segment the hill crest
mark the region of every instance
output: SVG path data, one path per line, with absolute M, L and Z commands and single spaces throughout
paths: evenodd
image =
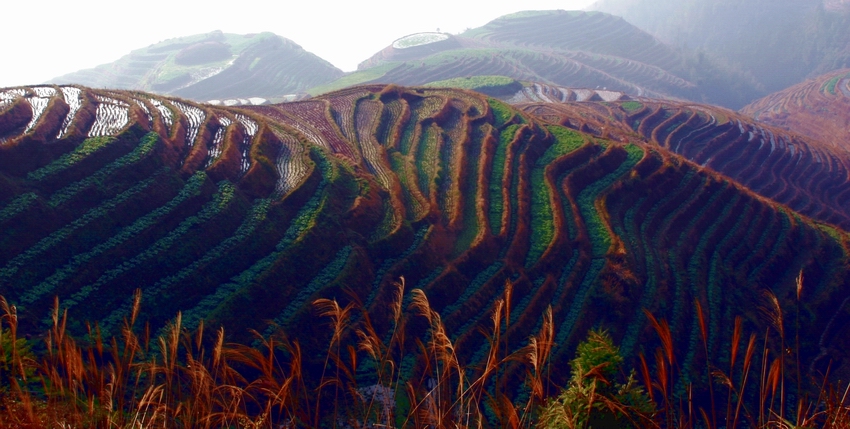
M 215 31 L 210 33 L 171 39 L 136 50 L 112 63 L 54 78 L 49 83 L 62 84 L 75 84 L 105 88 L 152 91 L 203 101 L 215 99 L 246 99 L 252 97 L 274 98 L 302 92 L 308 88 L 342 77 L 342 71 L 320 58 L 308 52 L 291 40 L 269 33 L 238 35 Z
M 313 95 L 358 83 L 393 83 L 403 85 L 421 85 L 454 78 L 495 75 L 558 86 L 594 88 L 625 92 L 632 96 L 646 96 L 698 100 L 739 107 L 759 94 L 753 81 L 744 76 L 734 74 L 705 58 L 693 58 L 663 43 L 620 18 L 605 13 L 557 10 L 521 12 L 496 19 L 485 25 L 438 42 L 411 49 L 396 49 L 391 45 L 361 63 L 357 71 L 334 83 L 309 90 Z

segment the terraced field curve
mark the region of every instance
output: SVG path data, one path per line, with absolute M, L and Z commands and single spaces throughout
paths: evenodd
M 524 103 L 520 108 L 549 122 L 563 125 L 604 138 L 648 144 L 672 151 L 703 167 L 710 168 L 742 184 L 763 197 L 769 198 L 811 218 L 850 230 L 850 180 L 850 154 L 846 147 L 806 137 L 755 121 L 747 116 L 713 106 L 645 99 L 611 101 Z
M 801 269 L 806 271 L 802 327 L 808 364 L 848 358 L 840 345 L 848 336 L 847 235 L 823 226 L 659 147 L 617 142 L 546 123 L 498 101 L 468 91 L 381 86 L 354 87 L 308 101 L 252 108 L 223 108 L 139 93 L 53 86 L 0 89 L 0 291 L 18 307 L 22 330 L 37 331 L 44 327 L 54 295 L 74 314 L 97 322 L 106 333 L 112 333 L 131 309 L 133 290 L 141 289 L 145 306 L 141 319 L 157 331 L 181 310 L 185 327 L 223 323 L 234 341 L 251 341 L 250 328 L 263 333 L 271 320 L 301 341 L 307 366 L 330 334 L 308 304 L 320 296 L 359 302 L 371 311 L 376 329 L 387 329 L 393 281 L 404 275 L 408 286 L 422 288 L 443 320 L 464 362 L 482 362 L 487 340 L 474 328 L 490 324 L 491 308 L 510 282 L 514 299 L 505 340 L 520 345 L 536 329 L 551 304 L 557 329 L 556 364 L 565 364 L 589 327 L 607 326 L 628 357 L 654 350 L 655 338 L 641 309 L 645 308 L 669 321 L 682 356 L 695 356 L 693 301 L 701 301 L 711 327 L 711 353 L 721 358 L 728 345 L 730 320 L 741 314 L 754 329 L 765 329 L 764 321 L 753 309 L 765 288 L 774 291 L 784 307 L 795 305 L 795 279 Z M 70 329 L 85 332 L 79 322 Z

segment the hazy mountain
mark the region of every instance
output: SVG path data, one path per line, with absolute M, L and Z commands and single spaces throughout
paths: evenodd
M 744 107 L 740 112 L 752 116 L 760 121 L 808 136 L 829 145 L 837 150 L 850 150 L 850 69 L 842 69 L 818 77 L 769 95 Z
M 485 25 L 456 36 L 434 33 L 414 34 L 398 40 L 362 63 L 358 71 L 331 84 L 312 89 L 313 94 L 357 83 L 393 83 L 405 85 L 420 85 L 449 79 L 482 76 L 502 76 L 514 79 L 575 88 L 579 87 L 619 91 L 636 96 L 668 97 L 709 102 L 736 108 L 763 94 L 755 81 L 739 73 L 732 72 L 704 56 L 697 56 L 667 45 L 618 17 L 598 12 L 528 11 L 501 17 Z
M 787 315 L 806 314 L 787 326 L 799 330 L 802 365 L 832 362 L 831 374 L 841 374 L 849 356 L 847 233 L 815 221 L 664 148 L 685 141 L 671 136 L 701 135 L 682 152 L 712 151 L 731 165 L 741 162 L 737 152 L 758 151 L 784 140 L 777 132 L 712 108 L 671 106 L 640 101 L 586 104 L 610 120 L 611 138 L 624 130 L 633 143 L 616 142 L 548 123 L 493 99 L 463 90 L 373 86 L 352 88 L 307 101 L 238 109 L 196 104 L 144 93 L 41 86 L 0 90 L 0 283 L 7 299 L 16 306 L 21 333 L 46 327 L 54 295 L 75 319 L 96 320 L 104 333 L 113 333 L 132 308 L 134 289 L 142 289 L 144 310 L 138 317 L 157 331 L 180 310 L 184 328 L 222 323 L 233 340 L 252 341 L 247 327 L 264 332 L 272 320 L 300 341 L 306 366 L 319 364 L 329 333 L 309 304 L 320 296 L 364 303 L 378 332 L 387 328 L 393 281 L 403 274 L 409 287 L 424 289 L 464 362 L 484 363 L 487 340 L 476 328 L 491 325 L 491 309 L 509 281 L 513 285 L 510 324 L 503 341 L 525 342 L 551 305 L 556 329 L 554 367 L 565 366 L 589 327 L 606 326 L 628 358 L 654 350 L 657 340 L 642 309 L 668 320 L 679 356 L 728 355 L 733 319 L 740 314 L 754 331 L 766 331 L 769 322 L 756 311 L 766 290 L 774 291 Z M 814 189 L 839 196 L 846 184 L 798 175 L 784 159 L 787 152 L 804 154 L 796 163 L 825 163 L 822 156 L 796 141 L 767 153 L 780 162 L 746 165 L 767 189 L 782 188 L 775 198 L 808 199 L 805 182 L 818 181 Z M 705 308 L 707 339 L 700 342 L 695 300 Z M 679 364 L 685 375 L 701 371 L 696 360 L 684 357 Z M 795 277 L 805 269 L 805 294 L 798 300 Z M 565 122 L 590 121 L 577 110 Z M 556 383 L 566 382 L 566 372 L 552 371 Z M 72 332 L 86 331 L 79 322 L 69 325 Z M 824 211 L 842 209 L 823 203 Z
M 687 50 L 694 50 L 722 59 L 736 69 L 748 72 L 769 91 L 777 91 L 814 76 L 839 68 L 850 67 L 850 3 L 842 0 L 721 0 L 708 2 L 693 0 L 599 0 L 591 8 L 624 17 L 628 21 L 666 41 Z
M 76 84 L 102 88 L 142 90 L 169 94 L 201 101 L 216 99 L 232 99 L 254 97 L 274 98 L 301 92 L 308 88 L 334 80 L 342 75 L 341 71 L 326 61 L 306 51 L 294 42 L 271 33 L 240 35 L 217 32 L 167 40 L 135 51 L 112 63 L 58 77 L 49 82 L 59 84 Z

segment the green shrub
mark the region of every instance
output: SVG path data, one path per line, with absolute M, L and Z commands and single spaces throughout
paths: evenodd
M 641 387 L 637 385 L 633 370 L 623 383 L 614 379 L 620 374 L 623 361 L 609 334 L 603 330 L 591 330 L 586 341 L 578 345 L 576 358 L 571 361 L 571 377 L 567 388 L 556 397 L 546 403 L 540 413 L 538 427 L 550 429 L 561 428 L 579 429 L 586 428 L 634 428 L 650 421 L 655 413 L 655 405 Z

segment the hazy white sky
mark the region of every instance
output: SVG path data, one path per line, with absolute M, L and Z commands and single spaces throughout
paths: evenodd
M 251 33 L 270 31 L 290 39 L 345 71 L 355 70 L 357 64 L 388 45 L 396 38 L 416 32 L 439 30 L 456 34 L 467 28 L 478 27 L 499 16 L 521 10 L 563 9 L 568 10 L 584 9 L 595 0 L 466 1 L 462 0 L 352 0 L 335 2 L 316 0 L 240 0 L 221 2 L 210 0 L 149 0 L 133 2 L 118 0 L 29 0 L 25 1 L 4 1 L 0 23 L 0 87 L 40 83 L 60 75 L 114 61 L 131 51 L 166 39 L 219 30 L 229 33 Z

